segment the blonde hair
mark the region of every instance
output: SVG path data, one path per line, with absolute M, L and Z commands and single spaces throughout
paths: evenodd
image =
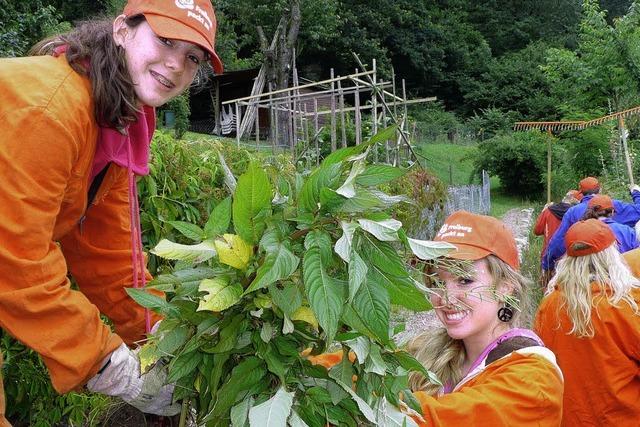
M 555 276 L 549 282 L 546 295 L 557 289 L 561 291 L 562 304 L 558 307 L 558 320 L 560 311 L 564 308 L 573 325 L 569 333 L 577 336 L 590 338 L 594 336 L 594 329 L 591 321 L 592 309 L 595 305 L 592 290 L 592 284 L 597 284 L 601 295 L 599 298 L 605 298 L 612 306 L 617 307 L 619 303 L 626 302 L 637 314 L 639 309 L 630 293 L 634 289 L 640 287 L 640 280 L 633 276 L 626 262 L 617 249 L 616 245 L 612 244 L 608 248 L 596 253 L 577 257 L 565 256 L 558 263 Z
M 425 331 L 414 338 L 407 345 L 407 350 L 430 371 L 434 373 L 443 384 L 457 384 L 462 378 L 462 366 L 466 356 L 465 348 L 462 340 L 454 339 L 449 336 L 445 328 L 441 327 Z M 518 301 L 518 307 L 514 307 L 514 316 L 508 324 L 512 327 L 521 326 L 526 316 L 521 316 L 522 312 L 528 313 L 527 297 L 527 290 L 532 282 L 506 263 L 493 255 L 486 256 L 488 268 L 493 280 L 492 285 L 495 290 L 502 285 L 508 285 L 512 291 L 508 299 Z M 412 391 L 424 391 L 432 395 L 436 395 L 440 389 L 439 385 L 432 382 L 419 373 L 411 372 L 409 376 L 409 384 Z

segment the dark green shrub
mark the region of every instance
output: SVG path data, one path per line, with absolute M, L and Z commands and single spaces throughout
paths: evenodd
M 496 136 L 479 144 L 478 156 L 475 162 L 476 171 L 486 170 L 491 175 L 496 175 L 500 178 L 504 191 L 513 195 L 538 197 L 543 194 L 546 171 L 546 155 L 547 151 L 546 140 L 548 136 L 537 131 L 514 133 Z

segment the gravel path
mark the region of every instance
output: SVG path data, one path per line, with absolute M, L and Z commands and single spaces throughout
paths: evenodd
M 399 344 L 405 343 L 423 330 L 442 326 L 432 309 L 431 311 L 415 313 L 410 311 L 402 311 L 397 313 L 394 317 L 401 321 L 404 319 L 405 325 L 405 330 L 395 335 L 394 340 Z M 533 216 L 533 208 L 527 208 L 525 209 L 512 209 L 505 213 L 501 220 L 509 227 L 514 235 L 521 262 L 522 256 L 528 245 L 528 236 L 532 226 Z

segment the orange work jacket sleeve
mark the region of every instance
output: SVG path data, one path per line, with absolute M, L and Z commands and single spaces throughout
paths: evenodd
M 3 188 L 0 192 L 0 326 L 20 341 L 40 354 L 50 373 L 53 385 L 58 392 L 66 392 L 82 384 L 95 373 L 100 362 L 122 342 L 100 319 L 98 309 L 81 293 L 70 288 L 64 256 L 54 237 L 54 231 L 59 213 L 66 208 L 67 201 L 82 194 L 67 194 L 68 182 L 76 178 L 80 143 L 71 130 L 45 109 L 13 111 L 11 117 L 1 117 L 3 124 L 0 128 L 0 178 Z
M 534 226 L 534 230 L 533 230 L 535 235 L 545 235 L 546 228 L 548 219 L 548 215 L 550 215 L 549 209 L 548 208 L 544 208 L 538 217 Z
M 491 364 L 480 374 L 463 385 L 454 392 L 437 397 L 431 396 L 423 392 L 413 392 L 422 407 L 424 421 L 419 421 L 419 426 L 489 426 L 493 427 L 506 426 L 539 426 L 544 427 L 559 426 L 562 413 L 562 402 L 563 382 L 557 368 L 546 359 L 537 355 L 525 355 L 516 352 Z
M 87 211 L 81 226 L 77 226 L 60 240 L 69 269 L 83 294 L 97 306 L 99 310 L 112 320 L 116 332 L 127 344 L 131 345 L 145 337 L 145 310 L 127 295 L 124 287 L 131 287 L 133 273 L 131 253 L 130 220 L 127 170 L 115 165 L 111 165 L 93 204 Z M 152 312 L 151 325 L 161 319 L 158 315 Z M 152 279 L 151 275 L 145 270 L 147 281 Z M 160 297 L 164 294 L 156 292 Z

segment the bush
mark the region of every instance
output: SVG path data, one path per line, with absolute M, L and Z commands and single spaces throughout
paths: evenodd
M 495 108 L 482 109 L 480 115 L 476 114 L 467 121 L 467 125 L 470 129 L 479 139 L 484 140 L 488 138 L 491 138 L 501 133 L 510 132 L 513 127 L 514 123 L 520 119 L 520 113 L 513 111 L 503 112 L 502 110 Z
M 538 197 L 543 194 L 546 171 L 546 135 L 536 131 L 522 133 L 515 133 L 497 136 L 483 142 L 479 146 L 479 151 L 475 163 L 475 168 L 477 173 L 484 169 L 492 175 L 496 175 L 500 178 L 504 191 L 514 195 Z

